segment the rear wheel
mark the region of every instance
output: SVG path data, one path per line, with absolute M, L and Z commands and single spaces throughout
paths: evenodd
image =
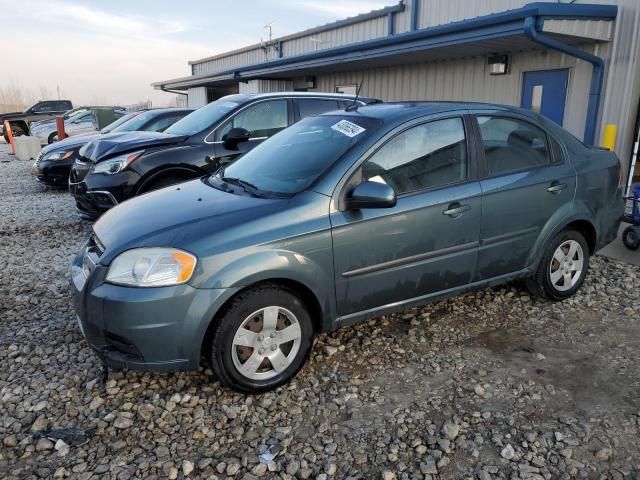
M 218 320 L 211 344 L 211 366 L 223 384 L 234 389 L 249 393 L 257 393 L 273 389 L 290 380 L 305 363 L 310 353 L 314 335 L 312 321 L 306 306 L 294 292 L 281 287 L 268 285 L 256 288 L 240 294 L 233 300 L 231 305 Z
M 58 139 L 57 132 L 53 132 L 55 133 L 50 134 L 48 138 L 48 144 L 51 144 L 57 141 Z
M 640 227 L 634 226 L 629 226 L 623 231 L 622 238 L 624 244 L 628 249 L 633 250 L 637 250 L 640 246 L 640 236 L 638 230 L 640 230 Z
M 581 286 L 587 273 L 589 262 L 589 248 L 584 237 L 580 232 L 573 230 L 564 230 L 554 237 L 547 245 L 538 269 L 533 277 L 527 280 L 527 286 L 533 295 L 553 300 L 563 300 L 573 295 Z

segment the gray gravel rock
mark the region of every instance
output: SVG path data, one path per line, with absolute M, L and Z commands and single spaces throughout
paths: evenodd
M 242 395 L 221 387 L 210 370 L 171 374 L 111 372 L 103 385 L 101 363 L 79 332 L 69 292 L 69 264 L 92 226 L 78 218 L 68 192 L 44 189 L 30 177 L 30 162 L 0 163 L 0 320 L 0 478 L 8 480 L 40 478 L 106 479 L 111 480 L 181 478 L 216 479 L 382 479 L 386 480 L 489 479 L 547 480 L 640 478 L 640 313 L 640 268 L 595 256 L 585 283 L 572 299 L 553 303 L 531 297 L 520 283 L 499 286 L 374 319 L 317 337 L 309 362 L 292 382 L 274 391 L 256 396 Z M 7 151 L 0 143 L 0 158 Z

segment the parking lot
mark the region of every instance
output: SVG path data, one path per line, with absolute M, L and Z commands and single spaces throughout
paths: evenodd
M 67 192 L 40 187 L 30 175 L 31 162 L 11 160 L 0 165 L 0 366 L 0 478 L 257 478 L 420 478 L 460 479 L 640 478 L 640 267 L 595 256 L 584 287 L 573 298 L 557 304 L 531 298 L 520 284 L 484 290 L 319 336 L 310 361 L 290 384 L 269 393 L 256 396 L 240 395 L 220 386 L 210 371 L 174 374 L 111 373 L 103 384 L 100 363 L 79 332 L 70 299 L 68 265 L 91 227 L 77 216 Z M 0 160 L 8 159 L 8 146 L 0 143 Z

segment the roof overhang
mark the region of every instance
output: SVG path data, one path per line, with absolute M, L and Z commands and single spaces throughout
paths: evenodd
M 501 53 L 513 52 L 541 48 L 526 33 L 526 21 L 535 18 L 536 29 L 569 45 L 574 45 L 610 40 L 612 32 L 612 23 L 617 14 L 617 7 L 609 5 L 566 4 L 552 3 L 533 3 L 520 8 L 447 24 L 347 45 L 245 66 L 222 72 L 187 77 L 154 83 L 156 89 L 186 89 L 197 86 L 218 86 L 259 78 L 284 78 L 338 71 Z

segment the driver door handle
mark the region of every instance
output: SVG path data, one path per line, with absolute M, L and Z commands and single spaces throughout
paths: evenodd
M 546 189 L 548 193 L 557 194 L 559 193 L 567 187 L 567 184 L 565 183 L 554 182 Z
M 443 215 L 446 215 L 451 217 L 456 218 L 463 214 L 465 212 L 471 209 L 471 205 L 462 205 L 456 202 L 449 205 L 447 210 L 443 211 Z

